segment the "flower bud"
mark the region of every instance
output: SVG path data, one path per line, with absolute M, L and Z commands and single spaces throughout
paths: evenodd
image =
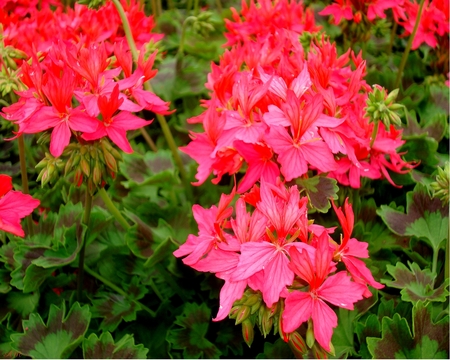
M 236 317 L 236 322 L 235 324 L 237 325 L 241 323 L 245 320 L 250 316 L 250 307 L 243 305 L 241 305 Z
M 250 348 L 254 338 L 254 326 L 250 319 L 246 319 L 246 320 L 242 322 L 242 333 L 244 340 Z
M 292 332 L 294 333 L 289 334 L 289 339 L 288 344 L 292 351 L 297 355 L 296 358 L 303 358 L 303 355 L 308 351 L 307 346 L 305 341 L 300 334 L 296 331 Z
M 90 166 L 87 160 L 86 160 L 83 156 L 80 161 L 80 167 L 84 174 L 88 177 L 90 176 Z
M 311 348 L 312 348 L 315 342 L 315 338 L 314 334 L 313 327 L 311 319 L 309 319 L 308 322 L 308 328 L 306 334 L 306 343 L 310 349 Z
M 438 167 L 438 173 L 436 176 L 436 181 L 431 183 L 430 185 L 433 191 L 433 197 L 440 198 L 444 205 L 448 205 L 449 201 L 450 176 L 450 169 L 449 162 L 446 162 L 444 168 L 444 169 Z

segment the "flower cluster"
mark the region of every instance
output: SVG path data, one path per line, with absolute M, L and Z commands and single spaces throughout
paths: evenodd
M 264 307 L 271 308 L 284 302 L 284 310 L 278 313 L 282 333 L 293 333 L 303 322 L 313 319 L 315 340 L 328 352 L 333 329 L 337 324 L 337 316 L 325 302 L 352 310 L 353 304 L 364 297 L 372 296 L 367 285 L 380 289 L 384 286 L 376 282 L 361 258 L 368 258 L 367 244 L 351 237 L 354 221 L 352 206 L 346 201 L 342 209 L 333 205 L 343 230 L 340 243 L 336 243 L 330 236 L 336 228 L 326 228 L 309 220 L 307 210 L 308 198 L 300 196 L 297 186 L 287 187 L 278 181 L 276 185 L 263 180 L 260 187 L 254 186 L 251 191 L 238 199 L 235 206 L 235 218 L 231 217 L 234 209 L 229 205 L 235 194 L 222 195 L 218 206 L 206 209 L 194 204 L 193 212 L 199 227 L 199 236 L 189 235 L 186 243 L 173 253 L 178 257 L 184 257 L 183 262 L 198 271 L 209 272 L 226 281 L 220 292 L 220 307 L 215 321 L 224 319 L 230 312 L 236 300 L 242 299 L 245 289 L 261 292 Z M 341 261 L 347 270 L 337 271 L 336 264 Z M 248 205 L 254 209 L 247 213 Z M 245 312 L 240 318 L 251 315 Z
M 273 1 L 269 0 L 259 0 L 256 5 L 255 0 L 251 0 L 249 4 L 243 0 L 241 4 L 241 9 L 240 13 L 235 9 L 231 7 L 233 20 L 225 19 L 226 28 L 228 32 L 225 35 L 228 41 L 224 46 L 229 46 L 254 40 L 258 37 L 260 39 L 270 34 L 274 34 L 277 29 L 287 29 L 300 34 L 305 31 L 310 32 L 317 32 L 320 28 L 315 25 L 314 14 L 310 8 L 305 8 L 301 2 L 286 0 Z
M 120 43 L 115 45 L 114 52 L 117 61 L 112 65 L 104 44 L 99 45 L 95 44 L 79 48 L 69 42 L 60 42 L 54 45 L 41 61 L 34 55 L 30 66 L 27 61 L 22 65 L 21 80 L 28 89 L 17 93 L 20 97 L 18 102 L 3 109 L 6 119 L 15 122 L 19 127 L 18 134 L 27 133 L 38 133 L 52 129 L 50 148 L 50 153 L 55 157 L 59 157 L 70 142 L 73 133 L 79 141 L 93 141 L 107 136 L 124 152 L 131 153 L 132 149 L 126 137 L 126 131 L 138 129 L 151 123 L 137 117 L 131 113 L 145 109 L 164 114 L 168 113 L 168 104 L 152 93 L 143 89 L 143 83 L 154 76 L 156 72 L 152 68 L 156 52 L 146 61 L 142 50 L 136 71 L 132 72 L 132 60 L 130 52 Z
M 80 43 L 87 46 L 101 42 L 105 43 L 108 54 L 113 52 L 114 43 L 125 42 L 125 35 L 120 17 L 113 3 L 109 1 L 103 6 L 97 10 L 90 9 L 86 6 L 75 3 L 73 7 L 65 6 L 60 0 L 0 0 L 0 21 L 3 25 L 6 45 L 10 45 L 17 49 L 25 51 L 29 56 L 34 52 L 47 52 L 58 39 L 75 43 Z M 120 0 L 130 22 L 132 34 L 138 48 L 151 41 L 156 42 L 162 39 L 163 35 L 151 32 L 155 25 L 152 17 L 145 15 L 141 2 L 134 0 Z
M 376 179 L 384 177 L 393 183 L 387 169 L 401 173 L 407 171 L 413 166 L 402 160 L 396 149 L 403 144 L 400 131 L 391 126 L 386 129 L 377 127 L 366 114 L 365 110 L 369 95 L 373 91 L 364 80 L 365 70 L 365 61 L 350 50 L 339 56 L 335 45 L 323 37 L 311 43 L 309 52 L 305 53 L 296 32 L 278 29 L 273 33 L 236 45 L 224 54 L 219 65 L 213 64 L 206 86 L 211 90 L 211 100 L 204 102 L 207 111 L 187 122 L 203 124 L 204 133 L 191 133 L 192 142 L 181 149 L 199 163 L 196 185 L 203 183 L 212 172 L 216 177 L 212 183 L 218 183 L 224 174 L 236 174 L 245 162 L 247 170 L 238 188 L 239 193 L 247 191 L 260 179 L 272 183 L 281 174 L 287 182 L 306 175 L 309 170 L 325 173 L 342 183 L 359 189 L 361 176 Z
M 20 223 L 21 219 L 31 214 L 35 208 L 39 207 L 40 201 L 27 194 L 23 194 L 22 192 L 12 190 L 12 179 L 9 175 L 0 174 L 0 230 L 8 232 L 14 235 L 22 237 L 25 235 Z
M 413 31 L 419 10 L 419 1 L 413 0 L 399 0 L 395 1 L 375 0 L 335 0 L 333 4 L 329 5 L 318 14 L 323 15 L 332 15 L 335 24 L 339 24 L 342 19 L 359 23 L 366 17 L 371 23 L 377 19 L 382 19 L 386 18 L 386 10 L 391 9 L 393 16 L 395 22 L 404 28 L 404 36 L 409 36 Z M 448 0 L 425 0 L 419 27 L 413 41 L 412 49 L 416 49 L 424 42 L 431 47 L 435 48 L 438 44 L 438 38 L 443 37 L 449 33 L 449 4 Z

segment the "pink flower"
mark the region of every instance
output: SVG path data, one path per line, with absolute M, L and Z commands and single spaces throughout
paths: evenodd
M 39 200 L 33 198 L 29 195 L 16 191 L 12 191 L 12 179 L 10 176 L 1 174 L 0 177 L 0 229 L 13 234 L 14 235 L 22 237 L 25 235 L 20 223 L 21 219 L 29 215 L 40 204 Z
M 82 138 L 86 140 L 96 140 L 101 138 L 107 136 L 122 150 L 127 153 L 132 153 L 133 151 L 126 137 L 126 131 L 131 130 L 136 130 L 149 124 L 153 121 L 146 121 L 139 118 L 126 111 L 122 111 L 115 115 L 123 101 L 124 100 L 119 98 L 119 87 L 116 85 L 110 96 L 100 96 L 98 100 L 98 106 L 104 121 L 98 123 L 98 128 L 95 132 L 83 134 Z
M 363 298 L 364 286 L 353 282 L 346 272 L 341 271 L 334 275 L 328 276 L 335 268 L 332 262 L 333 252 L 329 245 L 327 232 L 323 232 L 319 237 L 314 262 L 311 261 L 311 256 L 303 251 L 298 252 L 297 248 L 290 248 L 291 263 L 290 267 L 298 276 L 309 284 L 309 291 L 292 291 L 287 297 L 285 303 L 285 309 L 282 316 L 283 331 L 287 333 L 293 332 L 304 322 L 312 318 L 315 338 L 325 350 L 330 351 L 330 343 L 334 328 L 337 326 L 337 317 L 335 313 L 325 302 L 353 311 L 353 304 Z

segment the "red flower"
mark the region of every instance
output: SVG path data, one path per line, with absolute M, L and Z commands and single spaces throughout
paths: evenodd
M 25 235 L 19 221 L 30 214 L 33 210 L 39 206 L 40 201 L 31 197 L 32 196 L 16 191 L 12 191 L 12 178 L 7 175 L 0 174 L 0 229 L 13 234 L 14 235 L 23 237 Z

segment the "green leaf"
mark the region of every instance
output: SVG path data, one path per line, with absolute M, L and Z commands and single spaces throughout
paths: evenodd
M 15 292 L 10 292 L 7 296 L 8 307 L 17 311 L 22 317 L 26 317 L 35 310 L 38 304 L 40 296 L 38 292 L 30 293 L 25 294 L 13 291 Z
M 83 349 L 83 359 L 145 359 L 148 351 L 142 344 L 135 345 L 133 336 L 126 334 L 128 335 L 123 336 L 121 340 L 115 343 L 110 332 L 103 332 L 99 339 L 96 334 L 91 334 L 88 338 L 84 340 L 82 345 Z
M 73 351 L 82 340 L 88 328 L 91 316 L 88 305 L 81 307 L 76 301 L 65 318 L 65 304 L 63 303 L 61 309 L 52 304 L 50 310 L 46 326 L 40 315 L 35 313 L 31 314 L 29 320 L 23 320 L 24 334 L 16 334 L 11 336 L 12 342 L 12 347 L 24 356 L 29 356 L 33 358 L 68 358 Z
M 354 346 L 354 323 L 357 315 L 357 311 L 352 311 L 340 308 L 338 310 L 338 326 L 334 329 L 332 339 L 332 343 L 334 347 L 335 351 L 335 357 L 338 358 L 344 357 L 346 358 L 356 354 Z
M 136 284 L 140 280 L 136 277 L 134 277 L 128 287 L 123 290 L 130 296 L 126 297 L 118 294 L 110 293 L 100 293 L 96 296 L 99 298 L 92 301 L 93 306 L 92 311 L 94 318 L 103 318 L 99 328 L 104 331 L 114 331 L 123 320 L 127 322 L 136 320 L 136 313 L 141 310 L 141 306 L 133 300 L 138 300 L 144 296 L 148 290 L 143 286 Z
M 423 216 L 412 223 L 407 227 L 405 231 L 406 235 L 413 236 L 420 238 L 426 239 L 432 245 L 433 249 L 438 250 L 442 242 L 448 238 L 449 221 L 449 217 L 443 217 L 440 211 L 429 213 L 431 212 L 426 211 Z
M 1 320 L 0 327 L 0 358 L 5 359 L 11 359 L 16 358 L 18 354 L 11 346 L 11 341 L 10 336 L 15 333 L 12 329 L 12 327 L 10 323 L 11 313 L 8 313 L 5 318 Z M 6 325 L 2 324 L 6 319 Z
M 305 191 L 310 201 L 310 204 L 316 209 L 321 212 L 326 212 L 330 209 L 331 205 L 329 200 L 332 198 L 335 200 L 338 198 L 337 193 L 339 189 L 337 185 L 337 181 L 335 179 L 329 178 L 323 175 L 318 175 L 305 179 L 297 179 L 296 182 L 300 189 Z
M 166 340 L 171 344 L 173 349 L 179 349 L 183 350 L 183 358 L 219 358 L 221 354 L 218 348 L 205 337 L 207 333 L 211 317 L 211 311 L 204 302 L 200 305 L 193 303 L 186 303 L 182 314 L 176 317 L 174 324 L 179 326 L 173 326 L 168 332 Z
M 42 255 L 39 258 L 32 260 L 32 264 L 45 268 L 58 267 L 64 266 L 74 262 L 81 248 L 82 240 L 87 229 L 87 226 L 83 224 L 79 226 L 75 224 L 69 227 L 64 228 L 61 234 L 61 246 L 56 250 L 50 249 L 46 249 Z
M 418 302 L 413 309 L 413 335 L 405 318 L 401 318 L 400 314 L 395 314 L 392 319 L 384 317 L 382 323 L 382 338 L 367 337 L 368 348 L 372 356 L 376 358 L 401 358 L 405 359 L 414 358 L 443 358 L 448 359 L 449 339 L 449 316 L 447 315 L 437 323 L 433 323 L 431 317 L 431 303 L 425 306 L 423 302 Z
M 371 314 L 366 319 L 365 323 L 357 322 L 355 326 L 355 332 L 357 335 L 360 345 L 360 349 L 359 354 L 361 357 L 366 359 L 371 358 L 371 356 L 367 347 L 367 337 L 379 337 L 381 334 L 381 326 L 379 321 L 377 315 Z
M 377 213 L 383 220 L 390 230 L 399 235 L 414 236 L 423 237 L 429 241 L 433 249 L 438 249 L 441 241 L 445 238 L 444 233 L 445 223 L 448 229 L 448 210 L 444 207 L 439 199 L 432 199 L 423 185 L 417 184 L 415 188 L 412 192 L 408 192 L 406 196 L 407 205 L 406 214 L 389 206 L 381 205 Z M 442 224 L 437 224 L 439 217 Z
M 293 359 L 295 358 L 287 343 L 280 338 L 278 338 L 273 344 L 269 342 L 264 342 L 264 352 L 257 355 L 255 359 Z
M 411 272 L 403 263 L 398 262 L 395 267 L 391 265 L 386 266 L 388 273 L 395 279 L 394 281 L 382 280 L 387 286 L 401 289 L 401 297 L 403 301 L 407 301 L 415 303 L 419 301 L 428 301 L 445 302 L 448 295 L 449 278 L 441 286 L 436 289 L 433 289 L 432 285 L 436 276 L 428 269 L 421 270 L 417 264 L 408 262 Z

